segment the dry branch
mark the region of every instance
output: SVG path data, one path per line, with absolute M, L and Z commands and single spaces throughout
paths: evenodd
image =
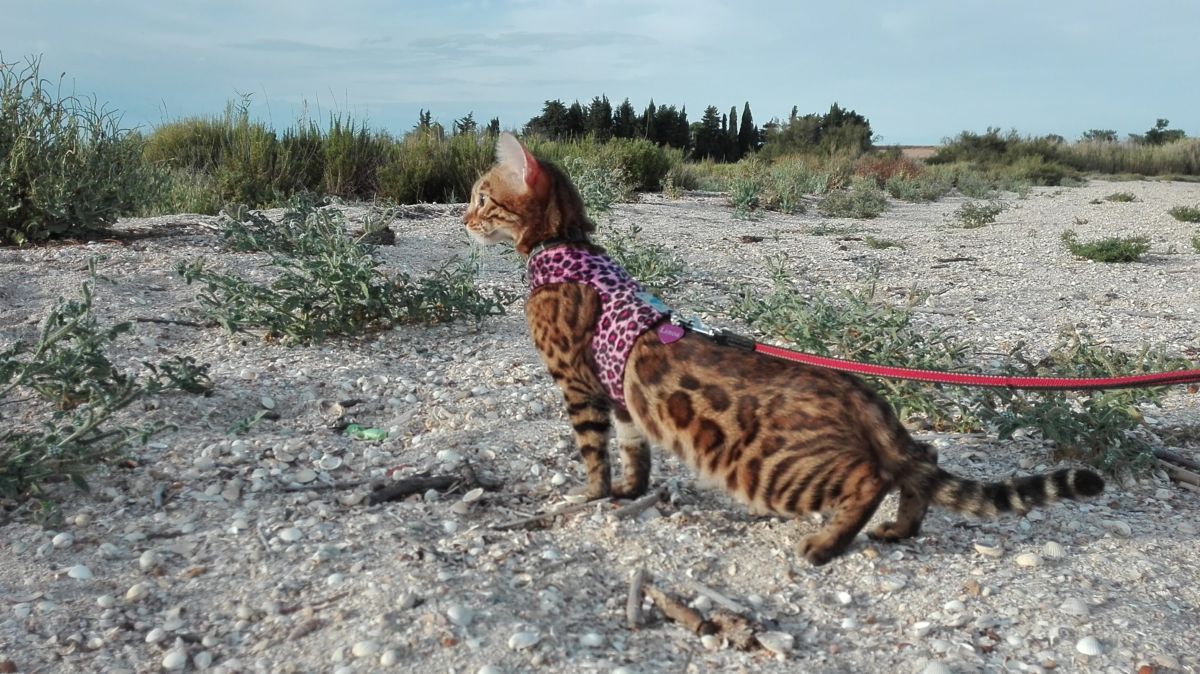
M 587 509 L 595 505 L 607 503 L 611 500 L 607 498 L 575 504 L 567 505 L 560 508 L 532 516 L 495 524 L 491 528 L 495 530 L 504 530 L 521 528 L 563 515 L 572 513 Z
M 699 613 L 656 587 L 648 584 L 645 588 L 645 593 L 667 618 L 680 624 L 693 633 L 699 635 L 713 634 L 719 630 L 718 626 L 705 620 Z M 638 599 L 640 605 L 640 592 Z
M 1200 463 L 1171 450 L 1156 447 L 1153 451 L 1155 457 L 1162 461 L 1176 464 L 1194 472 L 1200 472 Z
M 631 576 L 631 581 L 626 603 L 626 615 L 628 628 L 632 630 L 640 627 L 643 619 L 641 607 L 643 592 L 643 586 L 648 575 L 644 568 L 637 568 Z
M 724 595 L 710 587 L 692 579 L 687 579 L 686 582 L 692 589 L 707 596 L 715 602 L 734 612 L 741 613 L 749 613 L 750 609 Z
M 613 511 L 612 514 L 616 519 L 627 519 L 634 518 L 655 505 L 661 501 L 666 501 L 668 497 L 665 488 L 659 488 L 653 492 L 631 502 Z

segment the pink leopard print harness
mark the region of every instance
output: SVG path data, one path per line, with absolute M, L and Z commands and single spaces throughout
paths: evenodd
M 528 279 L 531 296 L 540 289 L 553 284 L 570 283 L 586 284 L 596 290 L 602 303 L 592 342 L 592 349 L 596 373 L 609 395 L 621 408 L 625 407 L 623 383 L 626 364 L 635 342 L 643 333 L 668 319 L 670 315 L 653 307 L 637 295 L 644 290 L 631 276 L 608 256 L 571 245 L 560 245 L 533 252 L 528 261 Z

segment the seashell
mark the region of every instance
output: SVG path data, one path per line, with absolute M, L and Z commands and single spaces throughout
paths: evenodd
M 1103 648 L 1100 642 L 1094 636 L 1087 636 L 1078 640 L 1075 647 L 1079 653 L 1090 656 L 1094 656 L 1102 654 Z

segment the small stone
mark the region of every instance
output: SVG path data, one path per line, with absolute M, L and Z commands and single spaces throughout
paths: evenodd
M 193 656 L 192 660 L 194 665 L 198 669 L 206 669 L 210 667 L 214 658 L 210 651 L 205 650 L 200 652 Z
M 1101 523 L 1107 530 L 1118 536 L 1127 538 L 1132 536 L 1132 527 L 1126 522 L 1122 520 L 1106 520 Z
M 852 603 L 852 596 L 848 592 L 844 591 L 840 591 L 835 594 L 838 603 L 844 605 L 848 605 Z
M 897 591 L 905 587 L 907 583 L 905 578 L 897 576 L 883 577 L 879 583 L 880 589 L 884 592 L 892 592 Z
M 513 634 L 508 641 L 508 647 L 513 650 L 524 650 L 532 647 L 540 641 L 540 636 L 538 633 L 529 631 L 520 631 Z
M 605 639 L 603 635 L 595 632 L 589 632 L 582 635 L 579 639 L 581 645 L 587 648 L 598 648 L 604 645 Z
M 438 451 L 436 455 L 437 460 L 448 466 L 455 466 L 462 462 L 463 458 L 459 452 L 447 449 Z
M 397 651 L 393 649 L 388 649 L 381 654 L 380 659 L 380 665 L 386 667 L 394 666 L 399 661 L 399 656 Z
M 453 604 L 447 611 L 447 616 L 452 623 L 461 627 L 466 627 L 470 625 L 474 616 L 472 611 L 468 608 L 459 604 Z
M 169 670 L 176 670 L 183 669 L 187 663 L 187 655 L 183 650 L 173 649 L 165 655 L 161 663 L 163 668 Z
M 1200 529 L 1198 529 L 1196 524 L 1186 520 L 1181 522 L 1177 526 L 1177 530 L 1181 533 L 1187 535 L 1196 535 Z
M 139 566 L 142 571 L 147 571 L 157 566 L 160 560 L 158 554 L 152 549 L 143 552 L 139 558 Z
M 1027 567 L 1036 567 L 1042 565 L 1042 559 L 1035 553 L 1026 552 L 1021 554 L 1016 557 L 1015 561 L 1018 566 Z
M 301 484 L 305 484 L 311 482 L 316 479 L 317 473 L 311 469 L 304 468 L 298 471 L 293 476 L 293 480 Z
M 469 491 L 463 495 L 462 500 L 465 503 L 472 503 L 479 500 L 485 491 L 481 488 L 476 488 Z
M 77 580 L 84 581 L 90 580 L 93 578 L 93 574 L 87 566 L 81 565 L 75 565 L 68 570 L 67 575 L 72 578 Z
M 111 608 L 115 605 L 115 599 L 110 595 L 105 594 L 97 597 L 97 605 L 104 609 Z
M 1043 547 L 1043 553 L 1047 558 L 1056 559 L 1060 559 L 1066 556 L 1066 552 L 1064 548 L 1060 543 L 1053 541 L 1048 541 Z
M 476 672 L 476 674 L 504 674 L 504 670 L 499 667 L 491 664 L 487 664 L 480 667 Z
M 722 642 L 721 638 L 713 634 L 706 634 L 701 637 L 701 642 L 704 648 L 710 651 L 718 651 L 722 646 Z
M 756 635 L 758 642 L 765 648 L 778 656 L 787 656 L 791 651 L 794 645 L 794 636 L 788 633 L 776 631 L 768 631 Z
M 146 583 L 136 583 L 128 589 L 125 595 L 125 599 L 130 602 L 134 602 L 139 601 L 148 595 L 150 588 Z
M 75 540 L 74 535 L 69 532 L 63 532 L 56 535 L 52 538 L 52 544 L 54 548 L 61 549 L 71 547 Z
M 373 656 L 378 652 L 379 646 L 377 642 L 373 640 L 361 640 L 352 645 L 351 651 L 355 658 L 363 658 Z
M 285 542 L 296 542 L 303 538 L 304 534 L 299 528 L 293 527 L 288 527 L 281 530 L 277 535 L 279 539 Z
M 975 549 L 979 554 L 989 557 L 998 558 L 1003 555 L 1003 547 L 999 545 L 990 545 L 977 542 L 973 544 Z
M 946 602 L 943 606 L 943 610 L 949 613 L 960 613 L 965 610 L 965 604 L 961 601 L 956 599 Z
M 1094 636 L 1087 636 L 1078 640 L 1075 647 L 1078 652 L 1085 655 L 1092 656 L 1099 655 L 1103 652 L 1103 648 L 1100 642 Z
M 932 630 L 933 624 L 928 621 L 918 621 L 912 625 L 912 630 L 915 636 L 922 638 L 928 635 Z
M 155 644 L 160 642 L 167 637 L 164 629 L 156 627 L 150 630 L 145 637 L 145 642 L 149 644 Z

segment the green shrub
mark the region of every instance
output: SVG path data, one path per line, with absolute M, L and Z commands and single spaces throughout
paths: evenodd
M 179 261 L 175 270 L 189 284 L 199 281 L 203 286 L 197 297 L 200 315 L 234 332 L 247 328 L 263 328 L 267 337 L 291 344 L 318 342 L 333 335 L 358 335 L 381 330 L 400 323 L 440 323 L 465 318 L 481 319 L 501 312 L 509 297 L 496 291 L 489 298 L 479 293 L 473 284 L 478 265 L 474 259 L 449 263 L 416 280 L 405 274 L 389 276 L 380 271 L 373 247 L 347 237 L 343 213 L 334 209 L 317 209 L 312 200 L 299 200 L 284 215 L 278 228 L 261 214 L 238 209 L 227 220 L 225 238 L 233 250 L 262 250 L 271 254 L 271 265 L 278 273 L 268 286 L 249 282 L 236 275 L 212 271 L 201 258 Z
M 905 248 L 904 244 L 890 239 L 881 239 L 870 235 L 863 236 L 864 243 L 870 248 L 875 249 L 884 249 L 896 247 L 899 248 Z
M 999 201 L 990 201 L 986 203 L 966 202 L 952 214 L 962 228 L 978 228 L 995 222 L 1000 213 L 1007 209 L 1007 205 Z
M 1200 222 L 1200 205 L 1195 206 L 1176 206 L 1168 210 L 1168 214 L 1178 221 L 1194 223 Z
M 642 228 L 635 224 L 623 230 L 606 228 L 600 228 L 599 242 L 613 259 L 645 287 L 654 291 L 663 291 L 679 285 L 684 267 L 684 263 L 680 257 L 665 247 L 657 244 L 648 244 L 641 239 Z
M 144 216 L 187 213 L 214 215 L 218 213 L 223 204 L 216 181 L 211 174 L 190 169 L 168 169 L 160 167 L 152 167 L 151 172 L 154 177 L 152 191 L 154 197 L 142 206 L 138 214 Z
M 207 365 L 199 365 L 189 357 L 173 357 L 157 364 L 143 362 L 143 372 L 126 372 L 113 363 L 108 354 L 116 341 L 133 329 L 129 322 L 104 327 L 95 317 L 92 288 L 96 278 L 93 259 L 89 264 L 94 277 L 81 285 L 78 300 L 59 299 L 51 308 L 33 345 L 19 341 L 0 352 L 0 409 L 13 410 L 13 405 L 25 405 L 37 423 L 21 425 L 19 413 L 0 430 L 0 497 L 15 497 L 38 491 L 45 482 L 66 479 L 86 490 L 86 472 L 119 456 L 136 440 L 144 441 L 163 429 L 162 425 L 135 426 L 118 422 L 116 415 L 144 397 L 174 389 L 206 395 L 211 389 Z
M 609 212 L 615 203 L 630 200 L 632 196 L 628 176 L 620 166 L 615 164 L 601 164 L 595 157 L 588 159 L 576 156 L 566 158 L 563 163 L 563 168 L 568 174 L 579 192 L 588 215 L 594 217 Z
M 1104 198 L 1106 201 L 1123 203 L 1133 202 L 1137 201 L 1137 197 L 1133 194 L 1128 192 L 1117 192 L 1108 195 Z
M 1090 242 L 1079 242 L 1074 231 L 1066 230 L 1061 236 L 1064 243 L 1074 256 L 1099 262 L 1114 263 L 1124 263 L 1138 261 L 1150 248 L 1149 240 L 1145 237 L 1130 237 L 1124 238 L 1110 237 Z
M 734 179 L 730 187 L 730 199 L 734 208 L 734 217 L 738 219 L 749 219 L 757 217 L 757 211 L 760 206 L 760 196 L 762 189 L 762 185 L 758 176 L 746 175 Z
M 877 217 L 887 209 L 886 196 L 882 190 L 878 188 L 872 179 L 855 181 L 850 189 L 832 192 L 827 195 L 818 205 L 818 212 L 828 217 L 846 217 L 862 219 L 868 219 Z
M 888 178 L 884 185 L 884 189 L 894 198 L 904 201 L 917 203 L 938 201 L 953 189 L 952 183 L 942 176 L 931 172 L 926 173 L 912 178 L 896 175 Z
M 1200 252 L 1200 232 L 1193 236 L 1191 243 L 1193 248 L 1196 252 Z
M 119 129 L 119 115 L 90 101 L 60 94 L 51 83 L 41 78 L 39 60 L 29 59 L 22 69 L 0 65 L 0 241 L 18 244 L 55 238 L 83 236 L 107 228 L 120 216 L 135 212 L 152 198 L 149 187 L 152 180 L 140 161 L 141 137 Z

